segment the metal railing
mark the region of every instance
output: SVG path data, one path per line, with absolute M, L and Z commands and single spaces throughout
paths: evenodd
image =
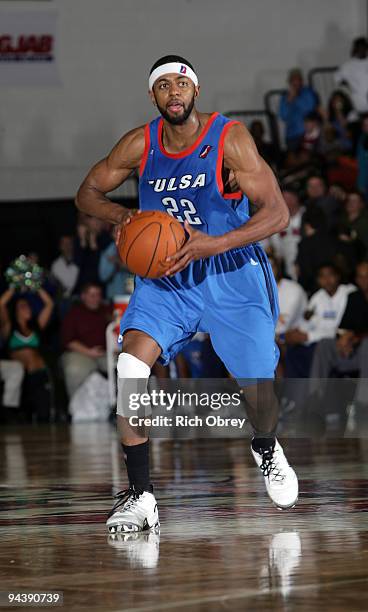
M 266 111 L 269 113 L 271 119 L 270 120 L 272 124 L 273 134 L 274 141 L 276 145 L 280 150 L 284 148 L 285 143 L 284 132 L 284 124 L 278 116 L 280 103 L 282 96 L 287 93 L 287 89 L 274 89 L 268 91 L 264 96 L 264 103 Z
M 327 66 L 325 67 L 317 67 L 310 70 L 308 74 L 308 84 L 315 90 L 319 97 L 321 105 L 325 108 L 327 108 L 329 99 L 333 91 L 340 87 L 334 82 L 334 74 L 337 70 L 337 66 Z
M 255 120 L 260 120 L 265 128 L 265 139 L 273 144 L 279 153 L 280 148 L 280 144 L 277 125 L 276 124 L 274 116 L 268 110 L 260 109 L 254 110 L 239 110 L 229 111 L 224 113 L 227 117 L 241 121 L 249 128 L 251 123 Z

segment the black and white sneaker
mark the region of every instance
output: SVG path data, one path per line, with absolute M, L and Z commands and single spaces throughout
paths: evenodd
M 298 480 L 294 471 L 289 465 L 282 448 L 277 439 L 274 445 L 265 449 L 255 450 L 251 445 L 252 454 L 264 477 L 268 495 L 276 506 L 282 509 L 292 508 L 296 504 L 298 497 Z
M 158 514 L 157 503 L 152 491 L 136 491 L 132 486 L 129 489 L 121 491 L 114 496 L 117 500 L 108 516 L 106 524 L 110 533 L 127 532 L 134 532 L 145 531 L 160 527 Z

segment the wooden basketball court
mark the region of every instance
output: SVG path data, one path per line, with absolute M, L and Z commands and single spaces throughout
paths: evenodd
M 280 511 L 272 506 L 266 494 L 263 482 L 250 454 L 248 440 L 214 440 L 152 441 L 153 478 L 160 511 L 161 534 L 131 534 L 126 541 L 108 535 L 105 526 L 106 515 L 112 504 L 111 493 L 125 487 L 125 474 L 120 467 L 121 460 L 114 427 L 107 424 L 41 427 L 2 427 L 0 434 L 1 511 L 0 518 L 0 559 L 1 591 L 63 591 L 63 609 L 70 611 L 90 610 L 103 612 L 122 611 L 188 610 L 195 611 L 249 610 L 354 611 L 368 609 L 368 440 L 347 439 L 307 440 L 285 440 L 284 445 L 289 459 L 300 477 L 300 497 L 298 505 L 290 511 Z

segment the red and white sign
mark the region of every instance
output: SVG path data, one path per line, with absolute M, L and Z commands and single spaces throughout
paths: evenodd
M 0 11 L 0 86 L 22 86 L 55 85 L 59 83 L 57 64 L 57 13 L 53 11 L 36 11 L 32 12 L 26 11 Z

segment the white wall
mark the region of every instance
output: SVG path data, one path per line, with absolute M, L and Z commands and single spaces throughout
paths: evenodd
M 303 68 L 340 63 L 348 56 L 351 38 L 365 33 L 366 21 L 365 0 L 249 0 L 55 0 L 51 2 L 1 2 L 0 10 L 41 10 L 56 9 L 59 14 L 59 66 L 61 85 L 49 88 L 12 88 L 2 90 L 0 101 L 0 200 L 13 199 L 72 196 L 84 174 L 92 163 L 105 155 L 123 132 L 155 116 L 147 97 L 147 75 L 151 65 L 161 54 L 176 53 L 186 56 L 197 68 L 202 88 L 199 108 L 205 111 L 263 107 L 263 94 L 268 88 L 284 86 L 286 70 L 296 64 Z

